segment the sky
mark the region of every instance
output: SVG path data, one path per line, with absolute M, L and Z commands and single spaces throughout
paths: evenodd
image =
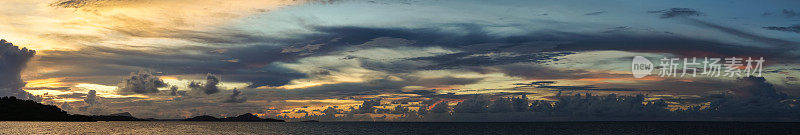
M 0 37 L 5 40 L 0 49 L 0 96 L 29 96 L 76 114 L 108 114 L 126 112 L 145 118 L 183 118 L 200 115 L 229 116 L 250 112 L 267 117 L 302 117 L 308 114 L 323 114 L 327 107 L 347 111 L 378 99 L 378 108 L 391 109 L 398 105 L 416 110 L 423 108 L 434 109 L 432 102 L 456 105 L 473 96 L 487 96 L 492 100 L 524 95 L 531 100 L 555 101 L 558 93 L 578 93 L 634 95 L 639 94 L 647 95 L 647 100 L 670 99 L 670 107 L 679 108 L 708 102 L 684 102 L 678 99 L 706 101 L 710 95 L 729 93 L 743 87 L 742 77 L 663 77 L 654 74 L 643 78 L 634 78 L 631 71 L 631 61 L 634 56 L 644 56 L 657 65 L 660 58 L 765 58 L 762 77 L 769 88 L 792 97 L 800 96 L 799 82 L 800 8 L 800 2 L 788 0 L 768 1 L 635 1 L 631 0 L 585 1 L 562 0 L 516 1 L 439 0 L 433 1 L 393 0 L 389 1 L 329 0 L 124 0 L 3 0 L 0 4 Z M 370 112 L 370 117 L 395 117 L 399 116 Z

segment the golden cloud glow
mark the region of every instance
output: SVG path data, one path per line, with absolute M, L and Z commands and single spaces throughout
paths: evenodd
M 175 36 L 175 31 L 210 31 L 221 27 L 233 20 L 253 14 L 267 11 L 293 4 L 304 3 L 304 1 L 278 0 L 129 0 L 62 0 L 56 1 L 5 0 L 0 2 L 0 19 L 7 23 L 0 23 L 0 37 L 6 38 L 10 41 L 23 46 L 38 50 L 74 50 L 86 45 L 116 46 L 120 43 L 140 45 L 147 45 L 151 43 L 141 42 L 135 42 L 148 38 L 159 40 L 170 43 L 181 43 L 168 38 Z M 157 44 L 161 46 L 174 44 Z
M 32 88 L 43 87 L 65 87 L 65 83 L 61 82 L 64 78 L 46 78 L 48 79 L 43 79 L 31 80 L 27 81 L 26 87 Z

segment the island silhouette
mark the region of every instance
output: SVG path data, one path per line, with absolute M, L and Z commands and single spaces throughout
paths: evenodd
M 250 113 L 246 113 L 235 117 L 219 118 L 207 115 L 203 115 L 185 119 L 185 120 L 182 121 L 208 121 L 227 122 L 286 122 L 283 120 L 273 119 L 269 118 L 263 119 L 256 116 Z
M 10 97 L 0 97 L 0 121 L 84 121 L 88 122 L 95 121 L 203 121 L 226 122 L 286 122 L 282 120 L 268 118 L 264 119 L 250 113 L 243 114 L 235 117 L 219 118 L 211 116 L 205 115 L 184 119 L 142 119 L 134 117 L 128 112 L 106 115 L 88 115 L 70 114 L 53 105 L 46 105 L 30 100 L 23 100 L 12 96 Z

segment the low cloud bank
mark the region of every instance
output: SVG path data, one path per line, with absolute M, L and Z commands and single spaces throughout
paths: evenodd
M 796 99 L 778 91 L 762 77 L 750 77 L 739 78 L 740 85 L 725 94 L 714 94 L 703 97 L 704 103 L 693 105 L 686 105 L 676 104 L 682 99 L 659 99 L 653 100 L 648 95 L 624 95 L 610 94 L 601 96 L 588 93 L 584 94 L 565 95 L 560 92 L 550 100 L 530 100 L 525 95 L 505 97 L 493 97 L 489 95 L 476 95 L 463 99 L 435 99 L 425 100 L 416 105 L 398 105 L 391 109 L 385 107 L 381 108 L 376 106 L 384 106 L 388 104 L 381 104 L 380 100 L 366 100 L 359 108 L 341 109 L 333 108 L 323 115 L 311 115 L 298 118 L 284 116 L 280 118 L 292 120 L 305 120 L 309 119 L 333 121 L 470 121 L 557 121 L 564 120 L 568 121 L 599 120 L 755 120 L 800 121 L 799 107 L 800 103 Z M 376 115 L 384 115 L 384 117 L 366 117 L 367 114 Z M 387 118 L 387 115 L 398 115 L 398 118 Z M 416 110 L 408 109 L 412 107 L 420 107 Z M 332 114 L 346 114 L 344 115 L 330 115 Z

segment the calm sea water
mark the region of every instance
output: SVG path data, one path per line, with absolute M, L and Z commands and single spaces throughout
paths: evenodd
M 294 122 L 282 123 L 230 122 L 0 122 L 0 134 L 145 134 L 149 135 L 156 134 L 800 134 L 800 123 L 761 123 L 739 122 L 547 122 L 525 123 L 413 123 L 391 122 L 336 122 L 302 123 Z

